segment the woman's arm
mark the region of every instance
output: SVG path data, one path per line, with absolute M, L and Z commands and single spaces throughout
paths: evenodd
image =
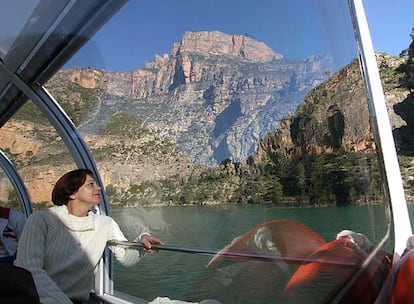
M 145 247 L 149 252 L 154 252 L 157 250 L 153 250 L 152 247 L 153 244 L 159 244 L 163 245 L 164 243 L 163 241 L 153 236 L 148 233 L 142 233 L 138 238 L 133 241 L 140 241 Z
M 28 219 L 18 242 L 17 256 L 14 264 L 30 271 L 33 277 L 41 302 L 45 304 L 53 304 L 57 303 L 64 304 L 71 304 L 71 301 L 48 275 L 44 269 L 44 262 L 46 247 L 46 240 L 53 224 L 53 218 L 46 213 L 48 212 L 34 212 Z
M 113 253 L 115 257 L 122 265 L 127 266 L 131 266 L 138 262 L 145 252 L 144 249 L 131 249 L 116 245 L 111 245 L 113 246 L 108 246 Z M 109 221 L 108 226 L 107 226 L 109 230 L 108 237 L 107 241 L 113 240 L 126 241 L 128 240 L 126 238 L 120 229 L 118 225 L 112 218 L 108 217 Z

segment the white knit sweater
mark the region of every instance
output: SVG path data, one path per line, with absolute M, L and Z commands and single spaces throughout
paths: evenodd
M 88 217 L 77 217 L 68 213 L 67 207 L 63 205 L 50 208 L 49 211 L 41 211 L 35 212 L 29 216 L 18 244 L 17 255 L 14 265 L 28 269 L 32 273 L 41 302 L 47 304 L 57 304 L 72 303 L 70 299 L 84 301 L 88 299 L 89 293 L 94 286 L 94 272 L 108 240 L 126 240 L 117 223 L 110 217 L 89 212 Z M 124 265 L 128 266 L 137 262 L 144 252 L 112 246 L 110 248 L 117 259 Z

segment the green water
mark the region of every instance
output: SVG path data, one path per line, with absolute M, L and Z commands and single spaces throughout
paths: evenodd
M 251 229 L 264 222 L 277 219 L 289 219 L 304 224 L 318 233 L 327 241 L 333 240 L 338 232 L 344 229 L 349 229 L 365 234 L 373 244 L 382 239 L 386 230 L 385 211 L 383 206 L 311 208 L 287 208 L 239 207 L 235 206 L 225 207 L 202 206 L 200 207 L 162 207 L 150 209 L 135 209 L 113 210 L 112 215 L 118 222 L 128 238 L 132 238 L 141 227 L 142 222 L 149 227 L 152 233 L 164 240 L 166 244 L 173 245 L 216 250 L 220 250 L 238 236 L 242 235 Z M 224 280 L 220 281 L 207 276 L 206 265 L 213 256 L 207 255 L 161 251 L 156 254 L 149 254 L 136 265 L 130 268 L 125 268 L 115 262 L 114 289 L 148 300 L 160 297 L 190 301 L 198 301 L 208 298 L 220 299 L 224 303 L 238 303 L 233 295 L 244 294 L 248 288 L 252 288 L 247 294 L 253 294 L 252 299 L 242 302 L 249 303 L 274 302 L 274 295 L 270 295 L 268 301 L 254 296 L 258 288 L 254 283 L 257 278 L 253 277 L 243 278 L 243 284 L 231 284 L 226 288 L 217 288 L 217 281 L 229 284 Z M 270 267 L 269 262 L 259 262 L 265 270 Z M 238 292 L 237 288 L 243 288 Z M 229 292 L 229 296 L 224 295 Z

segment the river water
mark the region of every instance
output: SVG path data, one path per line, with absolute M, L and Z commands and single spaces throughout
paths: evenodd
M 338 232 L 344 229 L 348 229 L 362 233 L 373 243 L 380 241 L 386 232 L 385 206 L 360 206 L 313 208 L 284 208 L 248 206 L 199 206 L 197 207 L 160 207 L 148 209 L 132 209 L 112 210 L 111 214 L 119 224 L 129 239 L 133 239 L 138 231 L 149 229 L 151 233 L 164 240 L 166 244 L 171 245 L 213 250 L 220 250 L 238 236 L 242 235 L 263 222 L 280 219 L 287 219 L 304 224 L 316 232 L 327 242 L 333 240 Z M 211 278 L 218 275 L 207 272 L 206 266 L 213 256 L 206 254 L 194 254 L 166 251 L 161 251 L 155 254 L 148 254 L 135 266 L 126 268 L 115 262 L 114 286 L 116 290 L 148 300 L 152 300 L 158 297 L 190 301 L 198 301 L 208 298 L 215 298 L 224 303 L 238 303 L 236 295 L 242 295 L 243 303 L 274 302 L 275 295 L 271 294 L 265 300 L 257 297 L 257 290 L 266 286 L 254 277 L 248 277 L 245 270 L 237 283 L 230 280 L 229 274 L 221 272 L 222 277 Z M 266 279 L 276 286 L 278 273 L 271 273 Z M 260 271 L 262 273 L 271 268 L 269 262 L 259 262 L 262 264 L 255 269 L 265 269 Z M 233 271 L 234 267 L 228 267 Z

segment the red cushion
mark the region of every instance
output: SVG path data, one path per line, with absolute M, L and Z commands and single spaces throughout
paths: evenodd
M 365 257 L 359 250 L 355 250 L 355 245 L 346 238 L 342 238 L 328 243 L 317 250 L 312 254 L 310 258 L 314 258 L 315 262 L 303 263 L 292 276 L 286 285 L 284 291 L 284 296 L 287 301 L 295 303 L 324 303 L 328 302 L 340 292 L 352 275 L 358 271 Z M 389 267 L 389 259 L 384 259 L 384 254 L 379 257 L 372 260 L 366 269 L 362 271 L 354 283 L 345 293 L 341 300 L 341 303 L 373 303 L 378 293 L 388 271 Z M 338 264 L 331 263 L 336 261 Z

